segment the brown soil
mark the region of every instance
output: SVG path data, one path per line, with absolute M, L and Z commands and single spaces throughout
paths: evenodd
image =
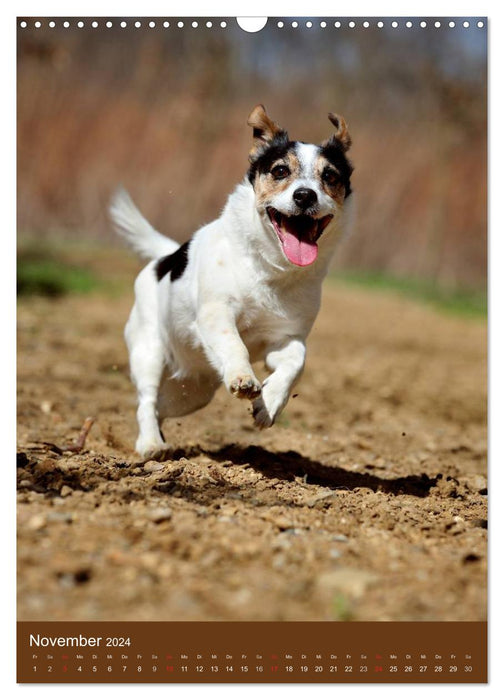
M 186 418 L 165 423 L 164 433 L 175 449 L 170 461 L 140 464 L 132 449 L 136 435 L 134 390 L 130 382 L 122 330 L 132 301 L 131 294 L 117 298 L 96 295 L 20 301 L 19 308 L 18 553 L 19 619 L 64 620 L 329 620 L 480 620 L 486 617 L 486 331 L 484 323 L 445 315 L 403 299 L 327 283 L 321 312 L 309 341 L 306 372 L 278 425 L 261 433 L 253 428 L 249 405 L 220 391 L 210 406 Z M 86 415 L 96 419 L 81 454 L 59 450 L 77 437 Z

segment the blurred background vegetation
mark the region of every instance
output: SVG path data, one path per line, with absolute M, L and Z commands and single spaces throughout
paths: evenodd
M 244 33 L 231 18 L 224 30 L 217 19 L 209 29 L 201 19 L 196 30 L 187 17 L 181 30 L 172 19 L 168 29 L 158 17 L 152 30 L 144 17 L 140 29 L 128 18 L 128 27 L 92 27 L 62 26 L 33 28 L 33 20 L 18 36 L 18 240 L 20 251 L 20 291 L 28 291 L 38 284 L 33 260 L 43 260 L 48 280 L 59 276 L 53 241 L 86 243 L 91 247 L 118 245 L 107 219 L 107 204 L 114 189 L 122 182 L 149 220 L 161 231 L 182 242 L 196 229 L 217 216 L 229 193 L 246 172 L 251 133 L 245 122 L 253 105 L 263 102 L 271 116 L 299 140 L 319 142 L 331 134 L 327 113 L 334 110 L 346 117 L 353 139 L 355 214 L 352 235 L 343 241 L 334 262 L 336 272 L 357 280 L 400 280 L 455 294 L 484 295 L 486 285 L 487 161 L 486 28 L 449 26 L 421 28 L 415 19 L 412 28 L 373 27 L 335 28 L 330 20 L 323 30 L 315 19 L 312 28 L 292 28 L 286 19 L 281 30 L 272 18 L 259 34 Z M 86 274 L 76 270 L 77 288 L 90 286 Z

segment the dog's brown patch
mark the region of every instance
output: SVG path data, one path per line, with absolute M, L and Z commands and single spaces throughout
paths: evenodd
M 345 119 L 341 116 L 331 112 L 328 116 L 329 119 L 336 129 L 333 138 L 336 138 L 341 144 L 344 150 L 347 151 L 350 147 L 352 142 Z
M 275 136 L 283 131 L 280 126 L 273 121 L 267 114 L 263 104 L 258 104 L 249 115 L 247 123 L 253 128 L 253 145 L 250 152 L 250 156 L 254 156 L 260 149 L 273 140 Z
M 258 205 L 264 205 L 271 201 L 272 197 L 286 190 L 293 181 L 299 177 L 301 166 L 295 152 L 290 150 L 282 157 L 273 162 L 268 172 L 264 173 L 257 172 L 253 184 Z M 290 174 L 285 178 L 278 180 L 273 176 L 271 171 L 278 165 L 284 165 L 289 168 Z
M 316 159 L 315 168 L 318 180 L 319 180 L 324 190 L 338 205 L 342 206 L 345 200 L 346 190 L 341 175 L 330 161 L 321 153 Z M 323 174 L 326 169 L 333 171 L 338 174 L 338 178 L 333 184 L 324 179 Z

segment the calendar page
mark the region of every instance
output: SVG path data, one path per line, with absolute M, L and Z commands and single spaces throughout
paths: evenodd
M 486 407 L 487 17 L 121 17 L 17 17 L 18 392 L 17 501 L 17 679 L 19 683 L 487 683 L 487 414 Z

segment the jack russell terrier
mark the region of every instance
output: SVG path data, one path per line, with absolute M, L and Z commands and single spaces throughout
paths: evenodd
M 125 329 L 132 377 L 138 393 L 138 437 L 135 450 L 144 458 L 157 456 L 169 449 L 161 431 L 163 418 L 187 415 L 208 404 L 222 381 L 231 395 L 252 402 L 254 422 L 259 429 L 271 427 L 286 404 L 293 386 L 301 375 L 305 361 L 305 342 L 320 307 L 321 289 L 335 246 L 345 227 L 351 191 L 350 180 L 353 168 L 346 155 L 351 141 L 344 119 L 330 112 L 329 118 L 335 129 L 331 137 L 319 146 L 289 139 L 288 133 L 271 120 L 261 104 L 252 110 L 247 123 L 254 129 L 247 175 L 230 196 L 219 218 L 197 230 L 190 240 L 181 245 L 154 230 L 122 189 L 114 196 L 110 210 L 116 229 L 140 255 L 150 260 L 135 281 L 135 302 Z M 252 363 L 263 359 L 271 373 L 261 385 L 253 372 Z

